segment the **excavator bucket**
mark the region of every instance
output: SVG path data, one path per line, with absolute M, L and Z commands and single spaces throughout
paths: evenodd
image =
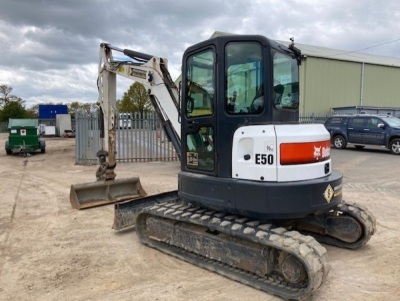
M 129 200 L 145 197 L 147 194 L 141 185 L 139 177 L 128 178 L 105 181 L 99 181 L 90 183 L 71 185 L 70 196 L 70 201 L 73 208 L 79 209 L 83 209 L 106 205 Z

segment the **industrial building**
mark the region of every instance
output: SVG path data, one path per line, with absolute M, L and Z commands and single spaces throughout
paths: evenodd
M 381 107 L 400 108 L 400 59 L 367 54 L 358 52 L 346 52 L 338 50 L 295 43 L 301 49 L 303 56 L 302 64 L 300 67 L 300 78 L 301 104 L 300 115 L 332 113 L 333 108 L 354 106 L 365 107 Z
M 313 115 L 320 116 L 334 114 L 333 108 L 348 107 L 381 107 L 390 108 L 396 111 L 400 109 L 400 59 L 396 58 L 373 55 L 359 52 L 352 52 L 303 44 L 295 42 L 296 47 L 301 50 L 303 58 L 300 68 L 300 116 L 307 116 Z M 215 32 L 212 37 L 229 34 L 221 32 Z M 291 41 L 276 41 L 288 45 Z

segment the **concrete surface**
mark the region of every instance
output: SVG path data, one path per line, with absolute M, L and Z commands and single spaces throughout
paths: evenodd
M 38 153 L 28 157 L 6 155 L 4 149 L 0 154 L 0 300 L 183 300 L 267 300 L 271 301 L 280 299 L 184 262 L 139 244 L 134 230 L 116 232 L 111 229 L 113 218 L 113 205 L 81 211 L 71 208 L 69 201 L 70 185 L 94 181 L 96 166 L 79 166 L 74 164 L 74 139 L 62 138 L 47 138 L 46 154 Z M 334 168 L 344 173 L 344 199 L 367 206 L 377 217 L 377 232 L 366 247 L 357 251 L 345 250 L 327 246 L 331 270 L 326 282 L 314 296 L 312 300 L 398 300 L 400 292 L 400 184 L 400 157 L 379 148 L 358 151 L 350 149 L 331 151 Z M 151 194 L 177 189 L 178 162 L 159 163 L 124 163 L 117 166 L 118 177 L 140 176 L 142 184 L 147 192 Z M 7 134 L 0 134 L 0 144 L 4 145 Z

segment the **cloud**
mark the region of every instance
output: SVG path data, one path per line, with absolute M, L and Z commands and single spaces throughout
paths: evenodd
M 369 53 L 396 57 L 400 57 L 400 41 L 384 44 L 400 38 L 400 3 L 395 0 L 390 0 L 383 3 L 371 0 L 355 1 L 334 0 L 330 1 L 304 0 L 256 0 L 251 1 L 227 0 L 178 1 L 130 0 L 107 1 L 103 0 L 43 0 L 39 1 L 23 0 L 2 0 L 0 15 L 0 38 L 2 42 L 2 53 L 0 57 L 0 84 L 6 84 L 13 87 L 13 93 L 27 101 L 28 106 L 43 102 L 69 102 L 73 101 L 92 102 L 97 101 L 97 89 L 96 85 L 99 44 L 104 41 L 121 48 L 128 48 L 158 56 L 168 58 L 170 71 L 174 79 L 180 74 L 181 56 L 187 47 L 208 38 L 216 31 L 221 31 L 242 34 L 261 34 L 273 39 L 288 41 L 290 37 L 295 37 L 296 42 L 348 51 L 362 49 Z M 118 85 L 118 97 L 122 96 L 131 83 L 120 79 Z M 370 48 L 372 45 L 383 45 Z

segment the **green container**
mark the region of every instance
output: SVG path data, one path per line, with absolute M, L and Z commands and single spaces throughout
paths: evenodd
M 34 152 L 40 149 L 41 153 L 45 153 L 45 141 L 39 138 L 38 131 L 38 119 L 9 119 L 8 127 L 9 135 L 7 142 L 6 140 L 5 148 L 7 155 L 14 153 L 25 153 Z

